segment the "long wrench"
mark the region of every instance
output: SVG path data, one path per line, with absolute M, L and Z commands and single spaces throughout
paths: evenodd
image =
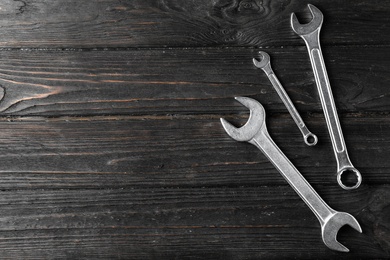
M 302 134 L 305 142 L 308 146 L 313 146 L 317 144 L 318 140 L 317 136 L 310 132 L 300 116 L 294 105 L 286 92 L 271 67 L 270 62 L 270 57 L 267 53 L 263 51 L 259 51 L 260 61 L 253 57 L 253 62 L 256 67 L 260 68 L 264 71 L 267 76 L 280 97 L 287 108 L 289 112 Z
M 320 38 L 319 40 L 320 31 L 323 21 L 323 15 L 319 9 L 309 3 L 308 6 L 313 18 L 308 24 L 300 24 L 295 14 L 292 12 L 291 19 L 291 26 L 294 32 L 300 36 L 305 41 L 308 51 L 316 82 L 329 133 L 330 133 L 331 140 L 337 163 L 337 181 L 342 188 L 347 190 L 351 189 L 355 189 L 360 186 L 362 179 L 360 172 L 353 166 L 349 158 L 343 135 L 338 116 L 337 111 L 323 57 L 320 45 Z M 351 186 L 344 184 L 341 177 L 343 173 L 354 173 L 356 177 L 356 183 Z
M 314 213 L 320 222 L 322 234 L 322 239 L 326 246 L 333 250 L 344 252 L 350 252 L 347 248 L 337 241 L 336 237 L 339 229 L 344 225 L 348 225 L 361 233 L 362 231 L 360 226 L 356 219 L 348 213 L 335 211 L 326 204 L 300 173 L 272 140 L 268 133 L 265 122 L 265 112 L 263 107 L 260 103 L 253 99 L 245 97 L 236 97 L 236 100 L 245 106 L 250 109 L 250 114 L 249 119 L 245 125 L 238 129 L 221 117 L 221 122 L 225 130 L 229 136 L 238 141 L 245 141 L 254 145 L 263 152 L 276 168 Z

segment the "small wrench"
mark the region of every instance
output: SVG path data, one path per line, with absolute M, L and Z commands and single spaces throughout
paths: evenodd
M 319 9 L 309 3 L 308 6 L 313 18 L 308 24 L 300 24 L 295 14 L 292 12 L 291 19 L 291 26 L 294 32 L 300 36 L 305 41 L 308 51 L 316 82 L 329 133 L 330 133 L 331 140 L 337 163 L 337 181 L 342 188 L 347 190 L 351 189 L 355 189 L 360 186 L 362 179 L 360 172 L 353 166 L 349 158 L 338 116 L 330 84 L 322 54 L 319 37 L 320 31 L 323 21 L 323 15 Z M 351 186 L 344 184 L 341 178 L 343 173 L 354 173 L 357 178 L 356 183 Z
M 256 67 L 262 69 L 266 74 L 280 97 L 291 115 L 302 134 L 304 138 L 304 142 L 309 146 L 313 146 L 317 144 L 318 140 L 317 136 L 310 132 L 303 121 L 291 100 L 273 71 L 270 64 L 270 57 L 267 53 L 263 51 L 259 51 L 260 60 L 253 58 L 253 62 Z
M 360 226 L 356 219 L 348 213 L 335 211 L 327 205 L 306 180 L 272 140 L 268 133 L 265 122 L 265 112 L 263 107 L 260 103 L 253 99 L 245 97 L 236 97 L 236 100 L 245 106 L 250 109 L 250 114 L 249 119 L 245 125 L 239 128 L 237 128 L 221 117 L 221 122 L 228 135 L 237 141 L 246 141 L 254 145 L 261 150 L 281 174 L 298 194 L 314 213 L 320 222 L 322 234 L 322 239 L 326 246 L 333 250 L 344 252 L 350 252 L 347 248 L 337 241 L 336 237 L 339 229 L 344 225 L 348 225 L 361 233 L 362 231 Z

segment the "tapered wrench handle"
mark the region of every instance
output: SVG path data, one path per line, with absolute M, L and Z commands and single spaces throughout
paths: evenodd
M 317 144 L 318 140 L 317 136 L 309 131 L 303 120 L 299 114 L 291 100 L 283 87 L 275 74 L 272 69 L 269 63 L 263 68 L 262 68 L 268 77 L 271 83 L 277 92 L 283 102 L 287 108 L 294 121 L 298 127 L 302 134 L 304 138 L 304 142 L 309 146 L 313 146 Z
M 251 140 L 249 142 L 254 145 L 261 150 L 277 169 L 280 173 L 292 187 L 313 212 L 317 217 L 322 227 L 327 219 L 331 217 L 336 212 L 327 205 L 318 194 L 300 173 L 291 162 L 281 151 L 278 147 L 273 141 L 266 130 L 262 130 Z

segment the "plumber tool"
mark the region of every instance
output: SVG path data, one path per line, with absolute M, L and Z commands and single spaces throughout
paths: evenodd
M 348 213 L 335 211 L 327 205 L 306 180 L 272 140 L 268 133 L 265 122 L 265 112 L 263 107 L 260 103 L 253 99 L 245 97 L 236 97 L 236 100 L 245 106 L 250 109 L 250 114 L 249 119 L 246 124 L 239 128 L 237 128 L 221 117 L 221 122 L 228 135 L 237 141 L 246 141 L 254 145 L 263 152 L 270 161 L 309 207 L 317 217 L 320 223 L 322 232 L 322 239 L 326 246 L 333 250 L 344 252 L 350 252 L 347 248 L 337 241 L 336 235 L 341 227 L 347 224 L 361 233 L 362 231 L 360 226 L 356 219 Z
M 265 72 L 273 86 L 284 103 L 295 122 L 302 134 L 305 142 L 308 146 L 313 146 L 317 144 L 318 140 L 317 136 L 310 132 L 303 121 L 291 100 L 278 79 L 271 67 L 270 62 L 270 57 L 267 53 L 263 51 L 259 51 L 260 60 L 253 58 L 253 62 L 256 67 L 261 69 Z
M 323 21 L 323 15 L 319 9 L 308 3 L 308 7 L 312 15 L 312 20 L 306 24 L 300 24 L 295 14 L 292 12 L 291 19 L 291 26 L 294 32 L 300 36 L 305 41 L 308 51 L 316 82 L 321 102 L 331 139 L 337 163 L 337 181 L 342 188 L 348 190 L 357 188 L 360 186 L 362 179 L 360 172 L 354 167 L 350 161 L 347 151 L 335 104 L 321 49 L 319 37 L 320 31 Z M 351 186 L 344 185 L 341 177 L 343 173 L 354 173 L 357 178 L 356 183 Z

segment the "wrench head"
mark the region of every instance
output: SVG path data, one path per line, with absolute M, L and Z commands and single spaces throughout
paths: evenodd
M 316 7 L 314 5 L 308 4 L 308 7 L 312 15 L 312 19 L 309 23 L 305 24 L 301 24 L 294 13 L 291 14 L 291 26 L 294 32 L 299 35 L 301 36 L 303 35 L 307 35 L 321 28 L 323 21 L 323 15 L 321 11 Z
M 269 65 L 270 61 L 270 57 L 267 53 L 263 51 L 259 51 L 258 54 L 260 59 L 253 58 L 253 62 L 256 67 L 262 69 Z
M 227 133 L 232 138 L 237 141 L 249 141 L 255 137 L 256 135 L 265 124 L 265 112 L 263 106 L 257 101 L 253 99 L 246 97 L 235 97 L 235 99 L 245 106 L 250 110 L 250 115 L 248 121 L 242 127 L 238 128 L 234 126 L 223 118 L 220 119 L 223 127 Z
M 349 252 L 349 249 L 344 246 L 338 242 L 336 237 L 339 230 L 342 226 L 347 225 L 353 228 L 358 232 L 362 233 L 362 229 L 356 219 L 351 215 L 347 213 L 343 212 L 337 212 L 326 220 L 322 228 L 322 237 L 323 241 L 327 247 L 333 250 L 343 252 Z

